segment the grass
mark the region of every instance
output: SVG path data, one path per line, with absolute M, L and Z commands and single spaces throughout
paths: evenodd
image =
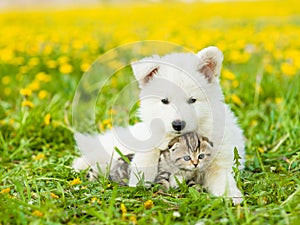
M 85 172 L 77 173 L 70 167 L 72 160 L 80 153 L 75 149 L 72 131 L 72 101 L 76 88 L 85 65 L 91 63 L 97 56 L 129 39 L 138 40 L 147 37 L 162 38 L 163 33 L 156 30 L 158 22 L 151 16 L 167 8 L 167 5 L 138 6 L 142 12 L 132 12 L 133 19 L 138 21 L 136 25 L 120 7 L 116 6 L 91 10 L 38 13 L 5 13 L 1 14 L 0 67 L 1 82 L 0 107 L 0 224 L 184 224 L 300 224 L 300 110 L 299 106 L 300 92 L 300 68 L 294 60 L 298 58 L 300 47 L 295 38 L 300 32 L 296 3 L 292 0 L 288 6 L 280 1 L 273 4 L 256 3 L 230 3 L 226 12 L 230 12 L 233 4 L 241 9 L 241 15 L 235 10 L 234 19 L 227 15 L 222 15 L 222 21 L 206 10 L 204 15 L 193 13 L 179 24 L 173 24 L 169 18 L 183 11 L 196 10 L 201 11 L 203 5 L 199 4 L 176 7 L 165 15 L 163 25 L 170 36 L 164 37 L 197 50 L 204 45 L 217 45 L 224 51 L 225 57 L 223 72 L 221 81 L 227 101 L 237 116 L 247 139 L 246 168 L 236 174 L 238 186 L 244 191 L 245 199 L 242 205 L 234 206 L 226 199 L 215 197 L 182 184 L 179 189 L 162 194 L 156 185 L 149 189 L 141 188 L 120 187 L 102 177 L 96 182 L 90 182 L 85 177 Z M 129 124 L 137 121 L 136 115 L 137 105 L 132 108 L 126 107 L 131 100 L 123 96 L 119 100 L 116 113 L 111 110 L 116 95 L 133 79 L 128 66 L 109 80 L 97 102 L 96 124 L 98 129 L 102 131 L 109 129 L 113 122 L 123 125 L 125 116 L 129 113 Z M 156 23 L 148 27 L 147 33 L 129 35 L 128 31 L 145 31 L 143 15 L 149 15 Z M 213 12 L 220 13 L 220 8 L 227 6 L 222 3 L 215 3 L 211 5 Z M 272 6 L 275 11 L 280 7 L 283 18 L 272 18 Z M 130 22 L 119 21 L 111 16 L 121 12 L 121 18 L 127 18 Z M 244 50 L 249 43 L 255 46 L 255 50 L 250 53 Z M 198 32 L 210 34 L 211 40 L 200 34 L 198 40 L 194 39 Z M 74 31 L 78 28 L 86 30 L 86 36 Z M 255 13 L 256 4 L 262 4 L 257 16 Z M 62 21 L 55 17 L 64 14 L 66 19 Z M 114 22 L 113 28 L 104 26 L 110 24 L 111 18 Z M 99 21 L 100 27 L 95 26 L 95 21 Z M 210 25 L 216 26 L 216 30 L 211 30 Z M 82 20 L 76 17 L 80 11 Z M 110 114 L 114 114 L 114 121 L 110 119 Z M 19 90 L 32 91 L 26 94 Z M 70 33 L 66 38 L 65 30 Z M 38 74 L 44 71 L 44 76 Z

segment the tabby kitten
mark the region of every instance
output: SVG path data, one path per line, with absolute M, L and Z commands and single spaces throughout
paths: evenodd
M 162 185 L 167 190 L 171 187 L 175 188 L 178 187 L 178 182 L 186 181 L 186 183 L 190 185 L 195 183 L 202 184 L 202 172 L 208 164 L 210 160 L 211 152 L 213 145 L 206 137 L 200 136 L 196 133 L 187 133 L 173 139 L 169 144 L 169 149 L 162 151 L 160 156 L 158 169 L 158 173 L 156 177 L 154 182 Z
M 213 144 L 205 137 L 200 136 L 195 133 L 187 133 L 171 140 L 169 144 L 169 148 L 161 152 L 158 168 L 158 173 L 154 182 L 162 185 L 166 189 L 179 187 L 178 186 L 176 179 L 181 183 L 184 179 L 188 184 L 197 183 L 201 184 L 201 171 L 208 163 L 211 149 Z M 130 166 L 123 158 L 119 158 L 115 166 L 111 169 L 109 179 L 123 186 L 127 186 L 130 172 Z M 133 157 L 133 153 L 126 156 L 130 162 Z M 97 176 L 90 170 L 90 174 L 94 178 Z

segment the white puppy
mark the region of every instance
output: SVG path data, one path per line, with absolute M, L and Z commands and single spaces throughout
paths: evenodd
M 186 53 L 174 53 L 162 57 L 156 56 L 146 58 L 132 64 L 133 73 L 138 81 L 141 90 L 140 97 L 140 108 L 139 115 L 143 122 L 127 128 L 116 128 L 102 135 L 95 135 L 91 136 L 75 133 L 76 143 L 84 155 L 73 162 L 74 169 L 84 169 L 89 165 L 94 166 L 98 163 L 103 173 L 108 165 L 114 164 L 119 155 L 113 151 L 115 146 L 124 154 L 135 153 L 132 163 L 132 173 L 129 180 L 129 186 L 135 186 L 141 177 L 146 181 L 153 182 L 156 175 L 160 149 L 165 149 L 169 141 L 176 136 L 188 132 L 195 131 L 204 136 L 208 137 L 214 144 L 214 153 L 212 162 L 206 169 L 204 180 L 204 185 L 210 193 L 216 196 L 225 196 L 233 198 L 234 203 L 241 203 L 242 195 L 236 184 L 232 172 L 234 148 L 238 148 L 242 166 L 244 161 L 244 140 L 242 132 L 238 125 L 235 117 L 228 106 L 224 103 L 224 99 L 219 82 L 219 78 L 222 65 L 223 55 L 217 47 L 207 47 L 196 54 Z

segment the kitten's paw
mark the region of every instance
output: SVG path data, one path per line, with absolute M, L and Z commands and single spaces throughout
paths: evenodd
M 94 181 L 98 179 L 98 174 L 95 170 L 91 168 L 86 175 L 86 179 L 87 177 L 89 181 Z
M 161 188 L 159 188 L 167 191 L 171 188 L 170 187 L 169 182 L 166 180 L 162 180 L 159 182 L 157 183 L 161 185 Z

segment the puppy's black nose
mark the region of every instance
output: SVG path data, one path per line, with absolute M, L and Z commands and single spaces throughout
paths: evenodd
M 174 130 L 179 131 L 183 130 L 185 128 L 186 124 L 186 122 L 181 120 L 176 120 L 172 122 L 172 126 Z

